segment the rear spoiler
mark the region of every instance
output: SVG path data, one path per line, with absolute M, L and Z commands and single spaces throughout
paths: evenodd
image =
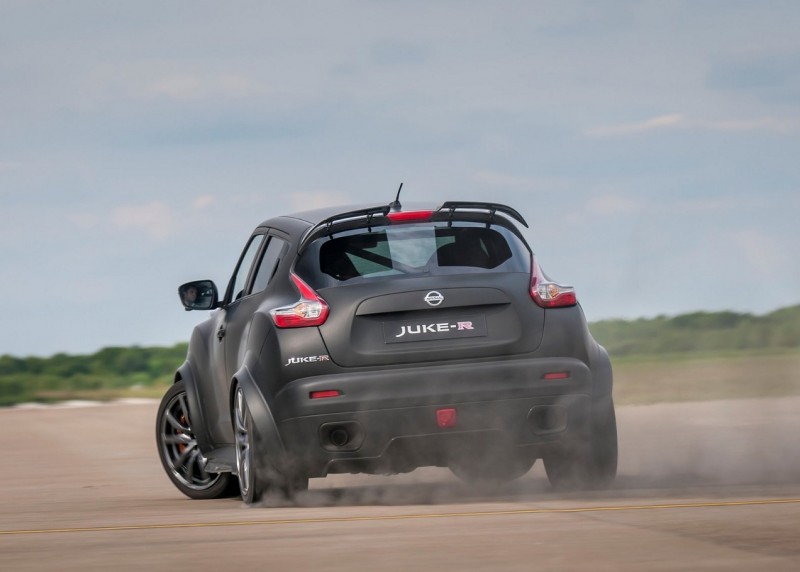
M 377 226 L 386 226 L 391 223 L 387 216 L 391 210 L 391 205 L 387 205 L 344 212 L 325 219 L 309 229 L 300 242 L 297 254 L 301 254 L 309 244 L 321 236 L 327 236 L 350 229 Z M 432 221 L 453 220 L 455 213 L 459 211 L 461 220 L 478 220 L 490 225 L 494 222 L 495 214 L 499 213 L 528 227 L 527 223 L 520 213 L 511 207 L 502 204 L 482 202 L 449 201 L 444 203 L 434 211 L 430 219 Z
M 437 213 L 446 210 L 452 215 L 456 210 L 489 211 L 490 221 L 496 211 L 506 215 L 520 223 L 527 228 L 530 226 L 528 224 L 520 213 L 514 209 L 506 205 L 494 203 L 474 202 L 469 202 L 449 201 L 442 204 L 437 211 Z

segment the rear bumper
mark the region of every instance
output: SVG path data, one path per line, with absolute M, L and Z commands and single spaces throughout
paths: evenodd
M 558 446 L 568 438 L 578 438 L 586 433 L 591 414 L 592 378 L 590 369 L 580 360 L 547 358 L 471 364 L 419 367 L 321 376 L 296 380 L 285 387 L 275 398 L 274 413 L 284 445 L 297 470 L 313 477 L 339 472 L 367 472 L 388 473 L 409 471 L 419 466 L 446 466 L 452 456 L 486 447 L 505 446 L 513 448 L 521 455 L 538 458 L 549 448 Z M 437 421 L 437 409 L 454 408 L 458 419 L 453 427 L 440 427 Z M 311 391 L 334 390 L 342 392 L 339 397 L 310 400 Z M 545 379 L 545 373 L 568 372 L 565 379 Z

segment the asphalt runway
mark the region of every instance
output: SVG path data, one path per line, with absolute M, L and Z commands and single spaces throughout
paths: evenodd
M 525 478 L 502 488 L 480 489 L 464 485 L 443 469 L 427 469 L 390 477 L 339 475 L 312 480 L 310 490 L 299 498 L 296 506 L 247 507 L 238 499 L 190 501 L 172 487 L 159 464 L 153 438 L 157 403 L 0 410 L 0 453 L 4 467 L 0 503 L 0 571 L 35 570 L 587 570 L 800 570 L 800 398 L 788 398 L 618 407 L 621 456 L 619 478 L 610 491 L 587 493 L 555 493 L 549 489 L 540 461 Z

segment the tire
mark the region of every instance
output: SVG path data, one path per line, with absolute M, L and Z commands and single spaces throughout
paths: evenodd
M 183 381 L 179 381 L 170 387 L 163 397 L 158 410 L 156 421 L 156 438 L 159 455 L 163 468 L 176 488 L 189 498 L 201 500 L 221 498 L 232 495 L 230 485 L 233 480 L 230 473 L 209 473 L 204 470 L 206 460 L 199 448 L 192 428 L 189 413 L 186 389 Z
M 273 459 L 277 452 L 265 450 L 254 429 L 254 423 L 242 388 L 237 386 L 234 393 L 232 416 L 236 455 L 236 464 L 240 494 L 246 504 L 255 504 L 268 497 L 279 502 L 288 499 L 293 499 L 297 493 L 308 489 L 308 478 L 299 476 L 288 477 L 279 471 Z
M 569 445 L 561 451 L 552 453 L 544 457 L 544 464 L 548 479 L 556 490 L 595 490 L 608 488 L 613 482 L 616 476 L 618 459 L 618 443 L 615 412 L 613 402 L 609 401 L 607 405 L 595 409 L 591 426 L 591 435 L 587 442 Z
M 448 465 L 451 471 L 460 479 L 468 483 L 486 485 L 497 485 L 509 482 L 521 477 L 529 471 L 535 462 L 535 458 L 520 456 L 514 448 L 505 442 L 492 436 L 477 435 L 467 443 L 462 444 L 452 452 Z
M 449 466 L 452 473 L 464 482 L 481 485 L 501 485 L 515 480 L 526 474 L 533 466 L 535 459 L 518 458 L 520 459 L 511 458 L 497 464 L 490 464 L 472 461 L 464 462 L 452 462 Z

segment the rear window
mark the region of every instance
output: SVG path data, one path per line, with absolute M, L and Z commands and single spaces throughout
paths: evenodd
M 319 239 L 308 248 L 296 267 L 297 272 L 314 287 L 323 287 L 353 280 L 369 280 L 387 277 L 482 272 L 528 272 L 530 253 L 520 239 L 508 229 L 498 226 L 488 228 L 482 223 L 456 223 L 451 226 L 445 223 L 386 226 L 372 231 L 361 229 Z

